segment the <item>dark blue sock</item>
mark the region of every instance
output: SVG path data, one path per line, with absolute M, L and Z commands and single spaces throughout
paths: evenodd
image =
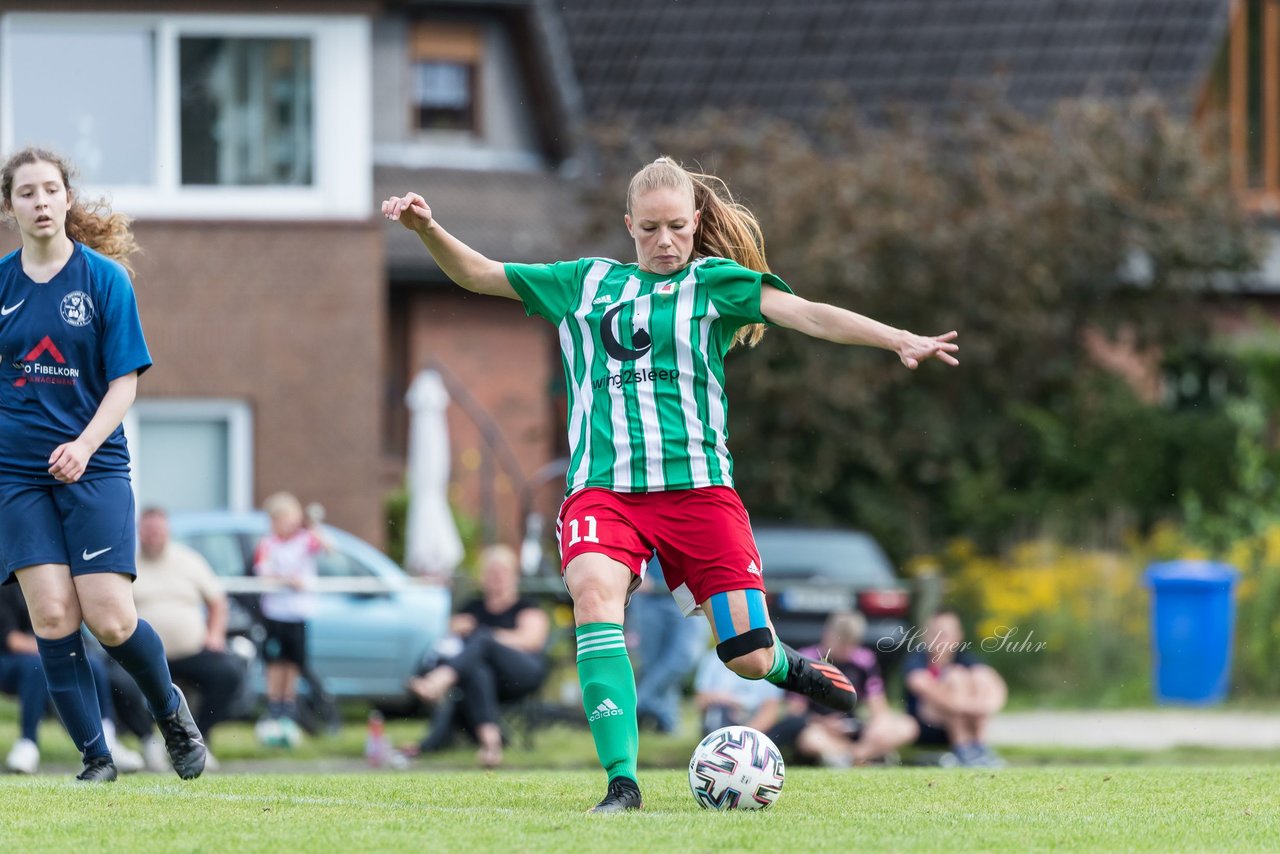
M 22 654 L 11 657 L 10 683 L 7 687 L 14 690 L 19 700 L 20 710 L 19 716 L 21 737 L 36 742 L 38 741 L 38 728 L 49 701 L 48 685 L 39 655 Z
M 103 645 L 104 650 L 131 675 L 146 699 L 153 716 L 158 719 L 173 713 L 178 708 L 179 698 L 173 685 L 162 642 L 156 632 L 145 620 L 139 619 L 134 633 L 123 643 L 117 646 Z
M 50 695 L 67 731 L 85 758 L 109 754 L 102 728 L 102 721 L 95 684 L 81 635 L 77 632 L 60 639 L 49 640 L 36 637 Z

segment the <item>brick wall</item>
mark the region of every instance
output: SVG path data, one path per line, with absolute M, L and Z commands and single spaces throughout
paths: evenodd
M 383 541 L 382 506 L 386 480 L 380 446 L 382 377 L 384 373 L 385 267 L 382 237 L 374 223 L 210 223 L 138 222 L 134 231 L 144 252 L 133 259 L 140 310 L 155 365 L 140 381 L 140 398 L 233 398 L 247 401 L 253 410 L 254 501 L 283 488 L 325 505 L 331 522 L 379 544 Z M 17 245 L 16 234 L 4 232 L 4 252 Z
M 474 295 L 457 288 L 440 286 L 418 290 L 408 302 L 409 330 L 407 353 L 409 374 L 435 360 L 465 387 L 511 448 L 525 479 L 555 456 L 554 416 L 550 388 L 560 372 L 555 329 L 544 320 L 526 317 L 519 302 Z M 454 500 L 461 512 L 479 519 L 484 507 L 484 481 L 480 455 L 488 453 L 480 431 L 456 400 L 447 411 L 452 453 L 451 481 Z M 509 477 L 498 466 L 495 491 L 498 538 L 513 545 L 519 534 L 519 504 L 520 480 Z M 556 479 L 538 492 L 539 507 L 552 513 L 558 506 L 564 481 Z

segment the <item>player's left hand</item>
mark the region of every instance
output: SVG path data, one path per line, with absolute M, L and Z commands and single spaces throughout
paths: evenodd
M 75 483 L 83 475 L 93 451 L 83 442 L 77 440 L 57 446 L 49 460 L 49 473 L 62 483 Z
M 952 354 L 958 351 L 958 344 L 953 343 L 959 332 L 951 331 L 939 336 L 921 336 L 908 333 L 904 338 L 898 349 L 899 358 L 908 369 L 915 370 L 920 363 L 930 358 L 935 358 L 949 365 L 955 366 L 960 363 Z

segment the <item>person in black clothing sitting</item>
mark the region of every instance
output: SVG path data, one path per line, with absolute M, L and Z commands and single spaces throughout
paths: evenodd
M 549 618 L 535 602 L 519 596 L 519 566 L 514 552 L 506 546 L 493 546 L 482 553 L 482 595 L 466 604 L 450 621 L 450 634 L 437 645 L 423 673 L 409 681 L 410 692 L 435 708 L 431 729 L 418 748 L 421 753 L 442 749 L 452 738 L 455 713 L 480 746 L 478 759 L 487 768 L 502 764 L 502 733 L 498 723 L 498 706 L 528 695 L 539 688 L 547 675 L 545 649 L 549 633 Z

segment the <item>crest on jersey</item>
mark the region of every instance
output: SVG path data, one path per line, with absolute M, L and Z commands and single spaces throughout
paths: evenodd
M 69 325 L 77 327 L 82 327 L 90 323 L 94 316 L 94 307 L 89 295 L 82 291 L 73 291 L 63 298 L 60 305 L 60 313 L 63 320 Z

